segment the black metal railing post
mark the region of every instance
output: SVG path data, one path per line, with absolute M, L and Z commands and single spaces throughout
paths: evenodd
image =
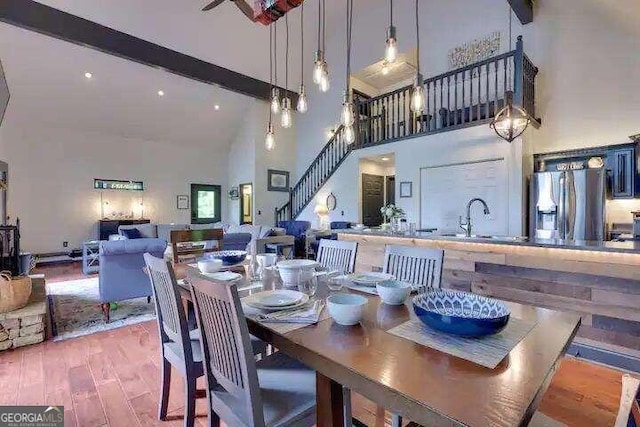
M 519 105 L 524 105 L 524 87 L 523 89 L 524 82 L 523 71 L 524 61 L 523 40 L 522 36 L 518 36 L 516 45 L 516 49 L 513 57 L 514 67 L 513 84 L 514 82 L 514 102 Z

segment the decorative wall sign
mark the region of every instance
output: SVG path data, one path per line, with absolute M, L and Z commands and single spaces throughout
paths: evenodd
M 284 171 L 268 169 L 268 191 L 289 192 L 289 171 Z
M 182 210 L 188 210 L 189 208 L 189 196 L 187 195 L 178 195 L 177 198 L 177 209 Z
M 501 38 L 501 33 L 496 31 L 450 50 L 448 56 L 449 67 L 451 70 L 461 68 L 466 66 L 483 60 L 489 58 L 498 54 L 500 50 Z
M 142 181 L 116 180 L 94 179 L 94 189 L 105 190 L 121 190 L 140 191 L 144 191 L 144 185 Z
M 400 185 L 400 193 L 399 197 L 402 198 L 411 198 L 412 196 L 412 182 L 401 182 Z
M 331 193 L 327 196 L 326 201 L 326 206 L 329 211 L 333 211 L 336 209 L 337 205 L 337 201 L 335 195 L 332 193 Z

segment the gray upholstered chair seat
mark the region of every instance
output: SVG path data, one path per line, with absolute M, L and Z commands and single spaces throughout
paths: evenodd
M 163 344 L 166 356 L 173 362 L 174 360 L 184 363 L 182 359 L 182 354 L 181 345 L 177 343 L 173 342 L 169 342 Z M 191 339 L 191 346 L 194 363 L 201 363 L 203 359 L 201 347 L 199 339 Z M 174 357 L 176 358 L 173 360 L 170 358 Z
M 315 417 L 316 389 L 316 373 L 303 364 L 285 355 L 281 351 L 264 358 L 256 363 L 259 384 L 262 401 L 265 424 L 267 427 L 296 426 L 298 422 L 305 426 L 312 424 Z M 238 417 L 241 425 L 250 425 L 249 420 L 242 418 L 245 413 L 246 403 L 234 397 L 229 393 L 221 389 L 213 392 L 214 407 L 221 407 L 215 404 L 216 399 L 229 409 L 230 414 L 220 415 L 225 419 L 231 420 Z

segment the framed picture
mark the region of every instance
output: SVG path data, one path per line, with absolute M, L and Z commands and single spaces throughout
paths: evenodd
M 400 198 L 411 198 L 412 196 L 412 182 L 401 182 L 400 185 Z
M 289 192 L 289 172 L 285 171 L 276 170 L 268 169 L 268 191 Z
M 326 200 L 326 204 L 327 208 L 329 211 L 333 211 L 336 209 L 337 205 L 337 200 L 334 194 L 332 193 L 331 193 L 327 196 Z
M 182 210 L 188 210 L 189 208 L 189 196 L 187 195 L 178 195 L 177 198 L 177 209 Z

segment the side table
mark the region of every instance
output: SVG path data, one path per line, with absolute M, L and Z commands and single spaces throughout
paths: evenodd
M 83 274 L 87 275 L 99 272 L 99 247 L 100 241 L 88 241 L 82 243 L 82 266 Z

